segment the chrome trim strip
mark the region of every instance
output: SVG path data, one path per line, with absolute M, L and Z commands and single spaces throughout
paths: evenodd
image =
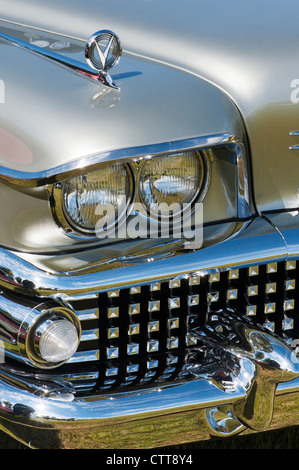
M 144 258 L 131 265 L 124 260 L 117 260 L 113 263 L 101 265 L 92 264 L 89 269 L 82 270 L 70 273 L 52 273 L 43 271 L 32 264 L 22 259 L 16 254 L 0 248 L 0 286 L 22 293 L 54 298 L 59 298 L 64 301 L 80 297 L 86 294 L 87 296 L 104 291 L 156 282 L 176 277 L 181 277 L 199 271 L 203 273 L 224 270 L 231 268 L 250 266 L 255 264 L 286 260 L 288 256 L 287 248 L 283 239 L 278 231 L 265 219 L 258 217 L 252 221 L 241 224 L 233 235 L 224 241 L 215 245 L 202 248 L 195 252 L 174 253 L 170 258 L 152 260 L 144 254 Z M 10 277 L 5 273 L 11 273 Z
M 76 383 L 75 386 L 76 390 L 81 392 L 86 391 L 90 391 L 96 384 L 96 382 L 87 382 L 85 383 Z
M 225 133 L 180 140 L 137 147 L 118 149 L 87 156 L 50 169 L 38 172 L 28 172 L 11 169 L 4 167 L 0 167 L 0 178 L 12 184 L 17 184 L 24 187 L 31 188 L 37 187 L 58 182 L 73 176 L 105 166 L 119 163 L 149 156 L 201 149 L 207 147 L 211 147 L 228 144 L 238 144 L 238 139 L 230 133 Z
M 83 330 L 81 334 L 81 342 L 91 341 L 93 340 L 97 340 L 99 337 L 99 330 L 97 329 L 94 329 L 90 330 Z
M 81 310 L 76 310 L 76 313 L 78 317 L 81 322 L 84 321 L 96 319 L 100 318 L 99 317 L 99 309 L 97 308 L 93 308 L 95 309 Z M 86 297 L 84 297 L 84 300 L 86 300 Z M 94 297 L 97 298 L 97 296 Z
M 61 383 L 65 383 L 65 385 L 77 392 L 88 391 L 92 390 L 96 386 L 99 375 L 98 371 L 87 372 L 86 370 L 81 372 L 64 373 L 55 375 L 51 375 L 51 382 Z M 42 375 L 44 374 L 39 374 L 35 377 L 41 381 L 45 381 L 49 382 L 49 377 Z
M 236 146 L 235 150 L 237 161 L 237 172 L 238 170 L 237 179 L 237 186 L 238 208 L 238 218 L 244 218 L 251 216 L 251 201 L 249 187 L 250 189 L 249 177 L 246 162 L 244 145 L 239 142 Z
M 83 351 L 77 352 L 66 362 L 67 364 L 76 363 L 81 363 L 85 362 L 98 361 L 100 358 L 99 354 L 99 350 L 86 350 L 88 351 Z
M 88 381 L 92 380 L 95 381 L 97 380 L 99 376 L 99 372 L 98 371 L 86 372 L 88 371 L 84 371 L 82 372 L 76 372 L 63 374 L 51 375 L 51 379 L 61 381 L 61 380 L 65 380 L 70 382 L 74 382 L 76 384 L 77 381 L 81 382 L 82 381 Z M 43 376 L 44 375 L 40 374 L 39 373 L 38 378 L 42 378 Z
M 95 292 L 93 293 L 84 293 L 80 294 L 80 293 L 69 296 L 68 297 L 68 301 L 77 301 L 97 299 L 98 298 L 98 294 Z M 84 316 L 86 312 L 85 310 L 83 311 L 78 310 L 76 313 L 77 313 L 79 317 L 82 313 L 82 318 L 80 318 L 80 321 L 85 319 Z M 88 318 L 86 316 L 86 319 L 94 319 L 93 315 L 92 317 Z M 98 313 L 97 316 L 96 318 L 98 318 Z
M 23 23 L 16 22 L 6 18 L 1 18 L 0 16 L 0 21 L 4 23 L 6 23 L 23 28 L 29 29 L 35 31 L 41 31 L 45 33 L 57 36 L 61 36 L 62 38 L 66 38 L 77 41 L 82 42 L 86 41 L 85 40 L 84 38 L 74 36 L 57 32 L 54 30 L 41 29 L 38 27 Z

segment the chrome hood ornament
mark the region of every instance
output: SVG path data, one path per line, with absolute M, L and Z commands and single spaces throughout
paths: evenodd
M 88 40 L 85 47 L 85 57 L 88 65 L 99 72 L 99 80 L 104 84 L 116 89 L 119 89 L 114 83 L 107 71 L 119 62 L 122 52 L 122 46 L 118 36 L 111 31 L 107 30 L 102 30 L 93 34 Z
M 118 63 L 122 53 L 122 46 L 120 40 L 113 32 L 106 30 L 102 30 L 92 35 L 88 40 L 85 46 L 85 56 L 87 64 L 72 58 L 37 45 L 6 34 L 0 30 L 0 38 L 5 40 L 17 46 L 57 62 L 89 77 L 104 85 L 108 86 L 120 92 L 120 88 L 116 86 L 107 71 L 112 67 Z M 94 72 L 96 69 L 97 73 Z

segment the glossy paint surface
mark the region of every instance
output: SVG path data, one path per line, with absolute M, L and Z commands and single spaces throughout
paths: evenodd
M 100 154 L 99 161 L 104 161 L 108 156 L 104 153 L 113 150 L 144 146 L 190 138 L 224 133 L 224 129 L 234 135 L 242 136 L 242 128 L 237 111 L 228 97 L 209 83 L 179 70 L 146 60 L 141 60 L 132 56 L 124 57 L 111 73 L 112 77 L 123 90 L 119 92 L 95 82 L 71 69 L 4 41 L 0 43 L 1 62 L 7 64 L 1 76 L 5 86 L 5 101 L 0 108 L 1 124 L 5 131 L 21 141 L 28 149 L 25 160 L 20 152 L 12 160 L 11 153 L 1 153 L 1 165 L 14 169 L 27 172 L 36 172 L 50 169 L 80 159 L 80 165 L 84 168 L 86 157 Z M 78 54 L 84 62 L 84 43 L 80 43 Z M 26 30 L 29 35 L 28 42 L 34 40 L 32 30 Z M 20 69 L 23 73 L 20 81 Z

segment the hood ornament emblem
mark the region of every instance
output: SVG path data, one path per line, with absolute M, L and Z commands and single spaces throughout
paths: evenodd
M 108 30 L 102 30 L 93 34 L 88 40 L 85 46 L 85 56 L 87 64 L 93 69 L 98 71 L 99 75 L 98 77 L 100 82 L 115 89 L 120 90 L 114 83 L 107 71 L 119 62 L 122 52 L 122 45 L 117 35 Z
M 120 88 L 116 86 L 107 71 L 119 62 L 122 52 L 122 46 L 120 40 L 113 32 L 107 30 L 103 30 L 97 32 L 90 37 L 86 43 L 85 48 L 85 54 L 86 62 L 78 61 L 67 55 L 59 54 L 52 49 L 48 49 L 6 34 L 0 31 L 0 38 L 18 46 L 52 60 L 70 68 L 102 84 L 110 87 L 120 92 Z

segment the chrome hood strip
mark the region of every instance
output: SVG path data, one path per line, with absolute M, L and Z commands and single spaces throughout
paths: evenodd
M 89 66 L 89 65 L 71 58 L 40 47 L 33 44 L 11 36 L 4 33 L 0 31 L 0 38 L 9 42 L 17 46 L 35 53 L 59 63 L 64 66 L 70 67 L 74 71 L 81 73 L 103 85 L 108 86 L 116 90 L 120 91 L 120 89 L 116 86 L 108 73 L 104 70 L 95 72 L 95 70 Z
M 55 61 L 65 66 L 69 67 L 78 72 L 83 72 L 86 74 L 90 75 L 92 79 L 98 80 L 98 73 L 90 67 L 85 63 L 76 60 L 71 58 L 40 47 L 33 44 L 14 37 L 6 34 L 0 31 L 0 38 L 11 43 L 16 46 L 21 47 L 29 51 L 40 55 L 44 57 Z

